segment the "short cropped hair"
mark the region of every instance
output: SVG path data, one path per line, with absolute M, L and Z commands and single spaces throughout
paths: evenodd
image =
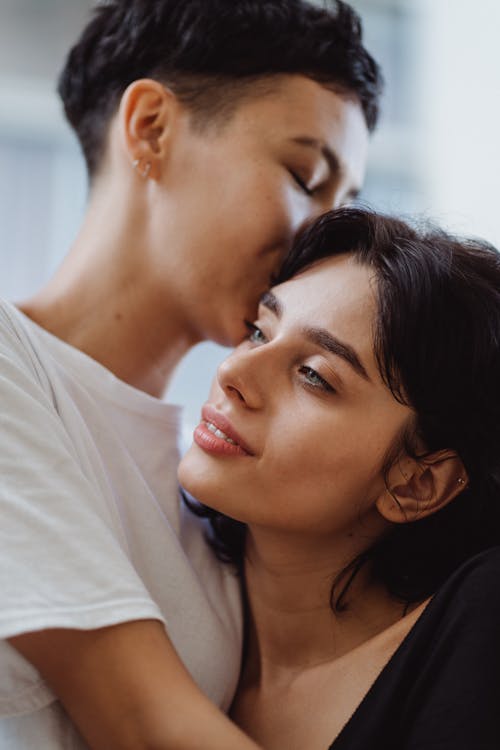
M 303 74 L 342 94 L 357 97 L 362 107 L 368 129 L 373 131 L 378 118 L 382 79 L 378 65 L 363 46 L 360 20 L 352 8 L 340 0 L 326 0 L 322 9 L 304 0 L 106 0 L 95 8 L 93 16 L 69 54 L 59 80 L 58 90 L 68 119 L 79 139 L 91 178 L 97 172 L 104 150 L 109 123 L 127 86 L 140 78 L 153 78 L 168 86 L 191 111 L 196 126 L 227 119 L 242 97 L 259 90 L 253 86 L 257 80 L 283 74 Z
M 452 450 L 462 459 L 470 484 L 442 510 L 414 522 L 395 524 L 385 536 L 347 567 L 332 590 L 332 602 L 340 610 L 346 589 L 339 586 L 343 579 L 349 584 L 357 570 L 369 561 L 373 575 L 395 597 L 409 603 L 425 600 L 468 558 L 500 542 L 500 253 L 488 243 L 474 239 L 458 239 L 432 225 L 412 226 L 401 220 L 360 209 L 346 208 L 327 213 L 305 229 L 288 255 L 276 283 L 283 283 L 322 259 L 346 253 L 373 271 L 376 280 L 377 310 L 373 334 L 374 351 L 382 379 L 395 398 L 415 410 L 415 418 L 411 433 L 404 435 L 392 455 L 393 462 L 403 450 L 424 463 L 429 454 L 442 450 Z M 214 532 L 212 542 L 221 560 L 234 563 L 241 571 L 245 552 L 245 525 L 216 512 L 187 502 L 194 511 L 209 518 Z M 425 447 L 425 453 L 418 452 L 416 436 Z

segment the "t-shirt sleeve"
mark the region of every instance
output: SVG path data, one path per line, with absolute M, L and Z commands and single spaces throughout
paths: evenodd
M 441 621 L 442 627 L 434 632 L 433 643 L 429 644 L 429 656 L 423 663 L 415 687 L 417 709 L 413 712 L 405 733 L 409 739 L 404 745 L 405 750 L 496 750 L 500 747 L 500 724 L 499 719 L 500 691 L 500 552 L 496 550 L 478 558 L 478 562 L 474 561 L 448 605 L 448 611 Z
M 89 478 L 83 469 L 77 451 L 58 414 L 54 396 L 14 333 L 1 329 L 0 341 L 0 639 L 27 632 L 53 627 L 91 629 L 136 619 L 163 619 L 160 610 L 150 596 L 127 556 L 126 539 L 121 528 L 118 511 Z M 2 694 L 3 686 L 23 683 L 17 677 L 23 671 L 4 640 L 0 645 L 0 708 L 6 696 Z M 37 687 L 24 669 L 25 689 Z

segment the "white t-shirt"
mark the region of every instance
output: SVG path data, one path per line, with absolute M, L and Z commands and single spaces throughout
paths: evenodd
M 239 673 L 242 626 L 238 582 L 229 569 L 218 564 L 204 540 L 202 525 L 179 504 L 176 475 L 179 410 L 125 384 L 94 360 L 41 329 L 11 305 L 0 301 L 0 639 L 31 631 L 55 627 L 92 629 L 132 620 L 154 618 L 164 622 L 175 647 L 199 686 L 218 706 L 228 709 Z M 0 749 L 39 748 L 43 750 L 86 747 L 42 677 L 4 640 L 0 640 Z

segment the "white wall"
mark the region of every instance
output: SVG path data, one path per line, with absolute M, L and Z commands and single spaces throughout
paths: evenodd
M 422 105 L 425 122 L 423 131 L 425 158 L 423 167 L 427 176 L 428 211 L 455 230 L 484 236 L 500 247 L 500 212 L 498 206 L 500 197 L 500 0 L 418 0 L 425 8 L 425 25 L 422 46 Z

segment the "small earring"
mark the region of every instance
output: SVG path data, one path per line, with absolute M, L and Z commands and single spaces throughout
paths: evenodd
M 461 485 L 464 485 L 466 480 L 461 477 L 460 476 L 457 480 L 457 483 Z
M 152 168 L 152 164 L 150 162 L 146 162 L 141 168 L 142 159 L 136 159 L 133 163 L 133 167 L 134 169 L 140 177 L 146 180 L 149 176 Z

